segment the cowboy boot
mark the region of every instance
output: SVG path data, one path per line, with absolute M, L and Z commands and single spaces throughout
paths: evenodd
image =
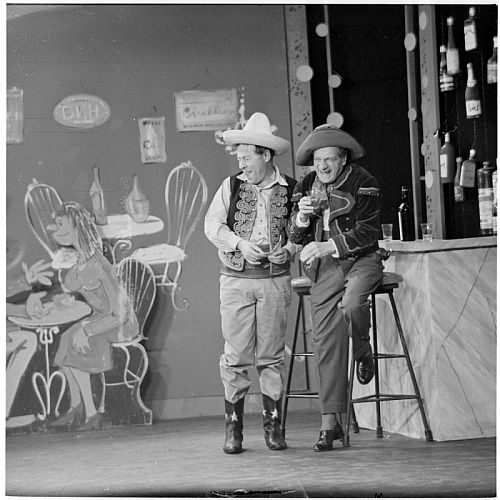
M 223 447 L 223 451 L 228 454 L 237 454 L 242 452 L 243 430 L 243 420 L 244 398 L 242 398 L 233 404 L 225 400 L 225 412 L 226 434 L 225 441 Z
M 286 449 L 287 445 L 281 430 L 281 398 L 277 401 L 274 400 L 267 395 L 263 395 L 263 403 L 264 407 L 263 416 L 263 422 L 265 442 L 269 449 L 274 450 L 279 450 Z

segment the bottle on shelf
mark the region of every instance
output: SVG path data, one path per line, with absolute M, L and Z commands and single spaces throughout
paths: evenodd
M 497 39 L 496 35 L 493 39 L 493 52 L 492 56 L 488 59 L 487 64 L 487 84 L 493 84 L 497 83 Z
M 133 174 L 133 187 L 131 191 L 127 197 L 125 204 L 126 211 L 134 221 L 140 223 L 145 221 L 149 215 L 149 211 L 150 207 L 149 202 L 140 187 L 138 178 L 137 174 Z
M 460 156 L 456 158 L 456 172 L 454 180 L 454 202 L 460 202 L 464 201 L 464 189 L 460 184 L 460 180 L 463 160 Z
M 468 62 L 467 67 L 468 73 L 467 84 L 465 92 L 465 97 L 466 115 L 467 119 L 474 119 L 479 118 L 482 114 L 482 110 L 480 94 L 479 87 L 474 74 L 473 64 Z
M 446 60 L 446 49 L 445 45 L 440 45 L 440 72 L 439 76 L 440 86 L 440 92 L 446 92 L 454 90 L 455 86 L 454 80 L 452 76 L 448 74 Z
M 480 234 L 484 236 L 493 234 L 493 186 L 492 177 L 493 169 L 488 161 L 483 162 L 483 167 L 477 170 L 478 194 L 479 211 L 480 223 Z
M 446 56 L 447 70 L 449 75 L 454 75 L 460 73 L 459 53 L 458 49 L 456 45 L 453 30 L 454 22 L 454 18 L 450 16 L 447 19 L 448 31 L 448 35 Z
M 97 166 L 93 166 L 93 181 L 89 190 L 90 197 L 92 205 L 92 210 L 94 217 L 95 223 L 99 225 L 103 225 L 107 223 L 106 209 L 105 207 L 104 192 L 101 185 L 99 175 L 99 170 Z
M 411 201 L 409 197 L 409 190 L 406 186 L 402 186 L 400 203 L 398 207 L 398 216 L 400 240 L 403 241 L 414 241 L 415 237 L 413 215 L 412 205 Z
M 469 7 L 469 16 L 464 22 L 464 39 L 465 51 L 470 51 L 474 50 L 478 48 L 478 33 L 477 26 L 476 9 L 473 7 Z
M 493 234 L 496 235 L 497 233 L 497 170 L 496 167 L 492 174 L 493 199 Z
M 455 167 L 456 162 L 455 155 L 455 149 L 453 145 L 450 140 L 450 133 L 446 131 L 444 142 L 440 150 L 440 175 L 442 183 L 450 183 L 454 181 Z
M 462 187 L 473 188 L 475 187 L 475 183 L 477 166 L 476 152 L 475 148 L 470 150 L 469 158 L 463 162 L 461 171 L 460 180 L 460 184 Z

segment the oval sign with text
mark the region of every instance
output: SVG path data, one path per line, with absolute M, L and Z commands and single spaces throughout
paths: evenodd
M 90 128 L 98 126 L 107 121 L 110 116 L 110 107 L 105 101 L 98 97 L 84 94 L 68 96 L 58 103 L 54 109 L 53 114 L 55 120 L 62 125 L 70 127 L 83 128 Z

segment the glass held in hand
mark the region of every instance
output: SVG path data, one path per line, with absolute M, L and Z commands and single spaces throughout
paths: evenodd
M 313 187 L 312 189 L 306 192 L 306 194 L 310 199 L 311 206 L 315 209 L 319 208 L 327 199 L 326 193 L 318 189 Z
M 383 224 L 381 225 L 382 233 L 382 237 L 383 241 L 392 241 L 393 230 L 393 226 L 392 222 L 387 224 Z
M 432 241 L 433 237 L 432 232 L 432 224 L 428 222 L 426 223 L 421 223 L 421 225 L 422 237 L 424 242 L 428 242 Z

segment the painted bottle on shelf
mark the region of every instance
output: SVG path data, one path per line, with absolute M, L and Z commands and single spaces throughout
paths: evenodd
M 440 72 L 439 76 L 440 86 L 440 92 L 446 92 L 454 90 L 455 86 L 454 80 L 452 76 L 448 74 L 446 60 L 446 49 L 445 45 L 440 45 Z
M 463 160 L 460 156 L 456 158 L 456 171 L 454 181 L 454 202 L 460 202 L 464 201 L 464 189 L 460 184 L 460 180 Z
M 488 161 L 483 162 L 483 167 L 477 170 L 478 194 L 479 211 L 480 223 L 480 234 L 484 236 L 493 234 L 493 186 L 492 177 L 493 169 Z
M 469 154 L 469 158 L 463 162 L 461 171 L 460 180 L 460 186 L 468 188 L 475 188 L 476 173 L 477 169 L 476 149 L 471 149 Z
M 413 213 L 409 194 L 409 190 L 406 186 L 402 186 L 401 193 L 401 198 L 400 203 L 398 207 L 398 211 L 399 233 L 401 241 L 414 241 L 415 237 L 413 217 Z
M 487 84 L 493 84 L 497 83 L 497 39 L 496 35 L 493 39 L 493 52 L 492 56 L 488 59 L 487 64 Z
M 149 202 L 140 187 L 138 178 L 137 174 L 134 174 L 133 179 L 133 187 L 131 191 L 127 197 L 125 204 L 126 211 L 134 221 L 139 223 L 144 222 L 147 218 L 149 214 Z
M 450 140 L 450 133 L 446 131 L 444 142 L 440 150 L 440 175 L 442 183 L 450 183 L 454 181 L 454 176 L 456 164 L 455 153 L 455 149 L 453 145 Z
M 467 67 L 468 74 L 467 83 L 465 93 L 465 97 L 466 115 L 467 119 L 475 119 L 479 118 L 482 114 L 482 109 L 480 93 L 479 87 L 474 74 L 473 64 L 468 62 Z
M 460 72 L 459 52 L 456 45 L 453 30 L 454 22 L 454 18 L 450 16 L 447 19 L 448 31 L 448 35 L 446 56 L 447 70 L 449 75 L 454 75 Z
M 464 41 L 465 51 L 470 51 L 474 50 L 478 48 L 478 20 L 476 17 L 476 9 L 473 7 L 469 7 L 469 16 L 464 22 Z
M 97 166 L 93 166 L 93 181 L 89 190 L 89 191 L 95 223 L 99 225 L 103 225 L 107 223 L 107 219 L 104 195 L 104 192 L 100 182 L 99 174 L 99 170 Z

